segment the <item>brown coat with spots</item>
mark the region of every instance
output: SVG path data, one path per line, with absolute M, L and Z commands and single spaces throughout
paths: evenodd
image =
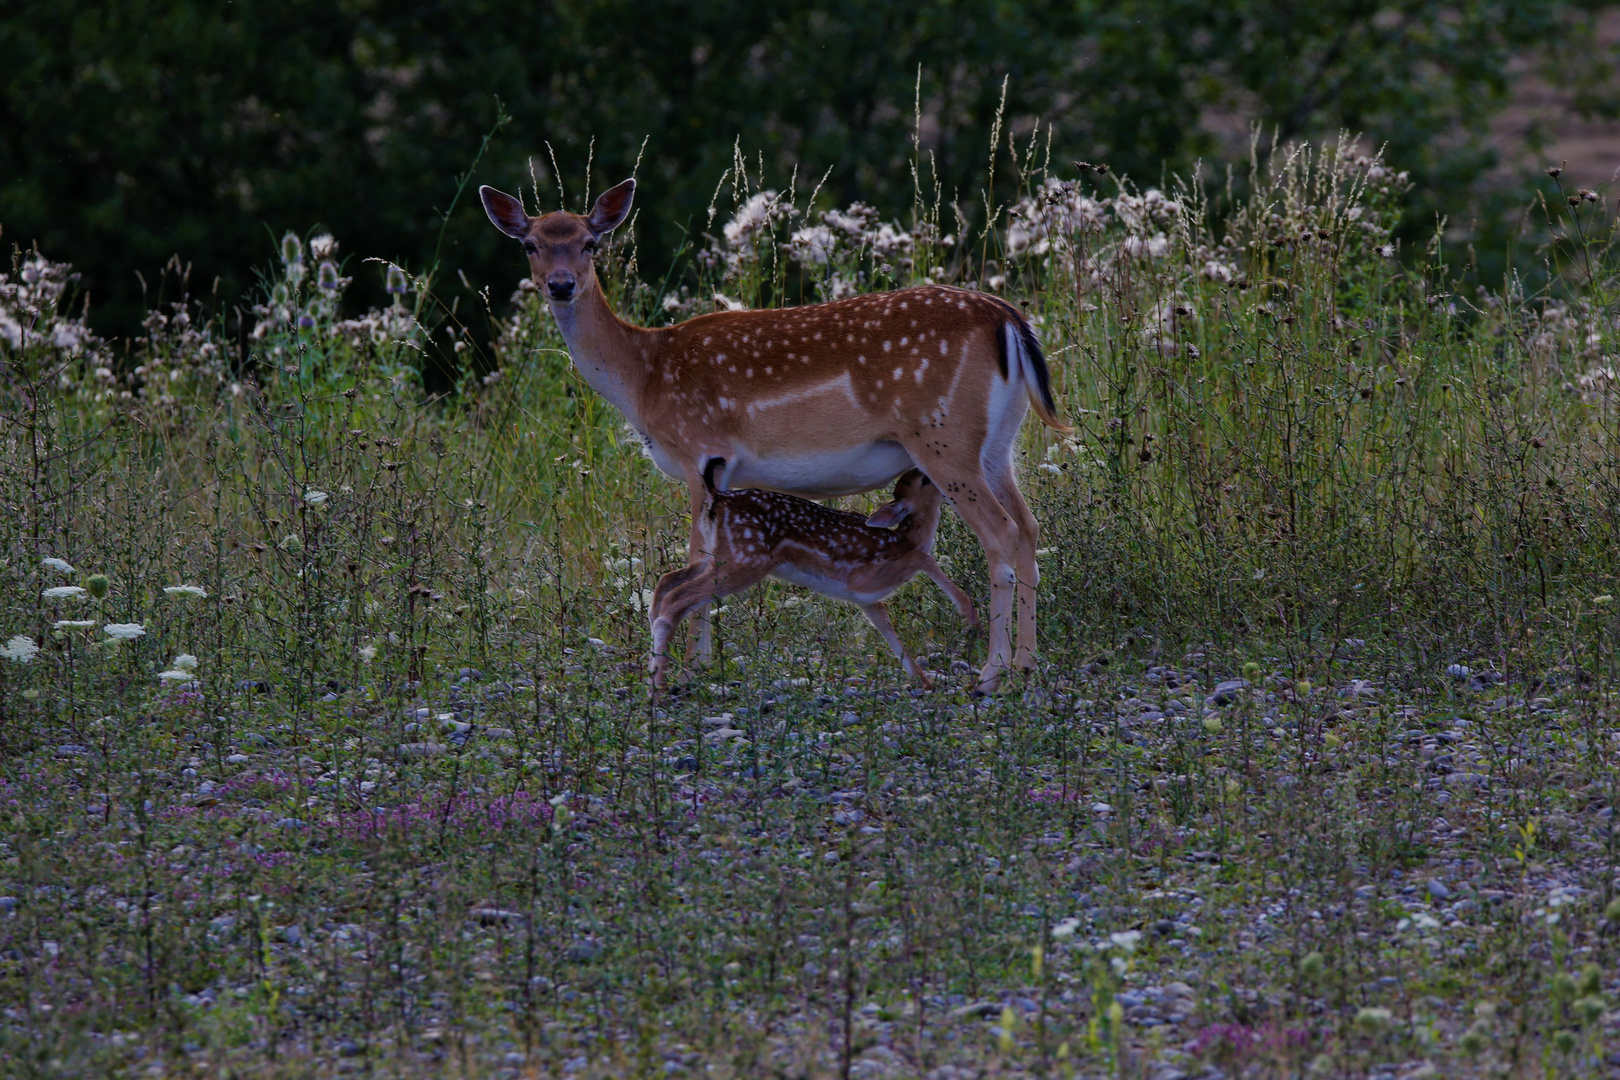
M 660 470 L 687 483 L 694 512 L 689 554 L 695 562 L 702 549 L 698 527 L 703 463 L 716 456 L 727 461 L 720 485 L 759 488 L 808 497 L 840 496 L 884 486 L 913 467 L 923 470 L 962 516 L 984 545 L 990 568 L 989 654 L 978 687 L 991 691 L 1006 668 L 1034 666 L 1038 527 L 1016 484 L 1012 460 L 1017 431 L 1030 405 L 1046 424 L 1059 428 L 1044 358 L 1029 324 L 1015 308 L 992 295 L 942 286 L 930 286 L 789 309 L 713 313 L 665 328 L 640 328 L 623 322 L 608 307 L 590 261 L 598 241 L 628 215 L 635 182 L 626 181 L 602 195 L 587 217 L 560 211 L 530 218 L 517 200 L 485 186 L 480 193 L 489 217 L 504 233 L 522 241 L 534 280 L 547 298 L 572 357 L 584 378 L 628 418 Z M 698 610 L 695 643 L 700 658 L 709 651 L 706 614 Z M 1012 649 L 1016 597 L 1017 650 Z
M 727 463 L 717 457 L 706 464 L 703 476 L 706 493 L 697 521 L 704 552 L 686 567 L 663 575 L 655 589 L 650 615 L 653 644 L 651 669 L 655 688 L 664 684 L 669 638 L 688 613 L 706 603 L 744 590 L 771 575 L 860 607 L 901 661 L 907 673 L 926 688 L 932 685 L 926 674 L 904 649 L 888 617 L 883 600 L 918 573 L 927 574 L 945 590 L 964 617 L 977 627 L 977 618 L 969 598 L 946 576 L 930 554 L 940 515 L 940 491 L 920 470 L 910 470 L 897 481 L 893 499 L 866 518 L 780 493 L 755 489 L 720 491 L 714 479 Z

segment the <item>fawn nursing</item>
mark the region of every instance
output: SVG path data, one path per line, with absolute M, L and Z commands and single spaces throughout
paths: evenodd
M 523 245 L 533 280 L 546 298 L 577 369 L 637 429 L 658 469 L 688 486 L 692 516 L 688 557 L 696 564 L 703 549 L 704 462 L 724 457 L 727 483 L 814 498 L 869 492 L 920 466 L 976 534 L 989 561 L 988 655 L 977 688 L 992 692 L 1008 667 L 1029 670 L 1035 663 L 1038 526 L 1016 484 L 1012 462 L 1015 439 L 1027 408 L 1061 431 L 1044 359 L 1030 324 L 1014 306 L 986 293 L 934 285 L 787 309 L 717 312 L 663 328 L 641 328 L 622 321 L 609 309 L 591 262 L 598 242 L 627 218 L 636 185 L 628 179 L 600 196 L 587 216 L 559 210 L 531 218 L 518 200 L 485 186 L 479 192 L 490 221 Z M 696 655 L 702 660 L 709 650 L 707 613 L 701 603 L 694 614 Z M 1012 646 L 1016 599 L 1017 645 Z
M 899 658 L 908 674 L 927 689 L 932 682 L 903 646 L 887 616 L 883 600 L 918 573 L 925 573 L 944 589 L 962 615 L 977 627 L 977 618 L 970 599 L 945 575 L 930 553 L 939 522 L 941 497 L 939 488 L 914 468 L 897 481 L 893 498 L 868 517 L 831 509 L 796 497 L 757 489 L 719 490 L 715 475 L 727 465 L 723 458 L 711 458 L 701 473 L 706 495 L 693 526 L 702 538 L 702 551 L 687 567 L 664 574 L 656 587 L 650 611 L 653 646 L 651 669 L 655 688 L 664 685 L 669 640 L 678 624 L 696 607 L 748 588 L 770 575 L 859 606 Z

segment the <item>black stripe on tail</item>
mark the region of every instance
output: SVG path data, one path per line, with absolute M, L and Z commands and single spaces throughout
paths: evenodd
M 1030 366 L 1035 382 L 1035 388 L 1041 402 L 1049 414 L 1056 415 L 1056 407 L 1051 389 L 1048 367 L 1041 347 L 1027 318 L 1011 304 L 997 298 L 991 297 L 1005 311 L 1010 323 L 1017 329 L 1030 360 Z M 1012 359 L 1008 354 L 1007 335 L 998 332 L 997 337 L 999 369 L 1003 379 L 1008 379 Z

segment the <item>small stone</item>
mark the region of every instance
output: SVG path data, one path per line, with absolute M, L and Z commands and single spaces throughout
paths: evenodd
M 227 763 L 234 764 L 246 764 L 252 759 L 247 755 L 238 753 L 229 756 L 225 759 Z
M 1218 707 L 1223 707 L 1231 704 L 1236 701 L 1240 694 L 1250 686 L 1249 681 L 1240 678 L 1219 682 L 1207 699 L 1208 704 Z
M 0 911 L 9 913 L 15 910 L 18 905 L 18 900 L 12 896 L 0 896 Z
M 402 744 L 399 749 L 400 756 L 410 758 L 424 758 L 442 754 L 446 748 L 444 744 L 433 742 L 417 742 Z
M 258 733 L 249 733 L 244 736 L 244 741 L 251 745 L 261 748 L 270 748 L 276 745 L 273 740 L 262 734 Z
M 600 942 L 592 938 L 582 938 L 569 946 L 565 951 L 565 958 L 574 962 L 584 963 L 592 961 L 602 952 L 603 948 Z
M 524 917 L 522 913 L 517 911 L 495 908 L 478 908 L 473 910 L 472 914 L 475 920 L 483 925 L 492 925 L 521 923 Z
M 277 828 L 284 829 L 291 829 L 298 828 L 301 824 L 296 818 L 288 817 L 284 817 L 275 823 Z
M 1103 802 L 1097 802 L 1091 805 L 1091 809 L 1094 813 L 1103 814 L 1110 814 L 1114 811 L 1110 804 Z
M 75 744 L 65 744 L 58 747 L 55 753 L 56 758 L 66 758 L 89 755 L 90 751 L 87 747 Z
M 345 1039 L 338 1044 L 337 1049 L 340 1056 L 345 1057 L 354 1057 L 363 1053 L 366 1047 L 363 1043 L 350 1039 Z
M 303 933 L 301 927 L 295 924 L 282 927 L 280 933 L 281 939 L 286 943 L 295 947 L 301 946 L 303 939 Z
M 1428 893 L 1432 899 L 1439 901 L 1444 901 L 1450 898 L 1452 894 L 1450 889 L 1442 882 L 1435 879 L 1430 879 L 1427 884 Z
M 470 680 L 481 681 L 485 678 L 482 671 L 475 668 L 465 667 L 458 670 L 457 676 L 457 680 Z
M 1446 675 L 1451 678 L 1459 681 L 1466 680 L 1472 675 L 1472 671 L 1468 666 L 1461 664 L 1456 663 L 1449 665 L 1446 669 Z

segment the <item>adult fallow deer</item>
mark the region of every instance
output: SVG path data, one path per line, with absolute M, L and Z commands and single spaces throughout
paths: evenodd
M 1038 526 L 1017 486 L 1012 459 L 1016 435 L 1028 405 L 1048 426 L 1067 432 L 1056 414 L 1044 358 L 1029 324 L 1014 307 L 991 295 L 945 286 L 926 286 L 794 308 L 716 312 L 664 328 L 641 328 L 622 322 L 608 306 L 592 268 L 597 244 L 629 214 L 636 183 L 629 179 L 603 193 L 585 217 L 561 210 L 530 218 L 520 201 L 485 185 L 479 195 L 495 227 L 523 244 L 534 282 L 546 297 L 573 360 L 587 382 L 628 418 L 660 471 L 687 483 L 693 516 L 689 556 L 700 558 L 699 516 L 704 498 L 703 463 L 716 456 L 727 460 L 720 486 L 761 488 L 813 499 L 869 491 L 917 466 L 933 481 L 977 535 L 987 554 L 990 584 L 988 655 L 977 688 L 991 693 L 1009 665 L 1025 670 L 1034 666 Z M 706 658 L 709 646 L 705 611 L 695 619 L 697 657 Z M 1016 593 L 1017 650 L 1011 637 Z

